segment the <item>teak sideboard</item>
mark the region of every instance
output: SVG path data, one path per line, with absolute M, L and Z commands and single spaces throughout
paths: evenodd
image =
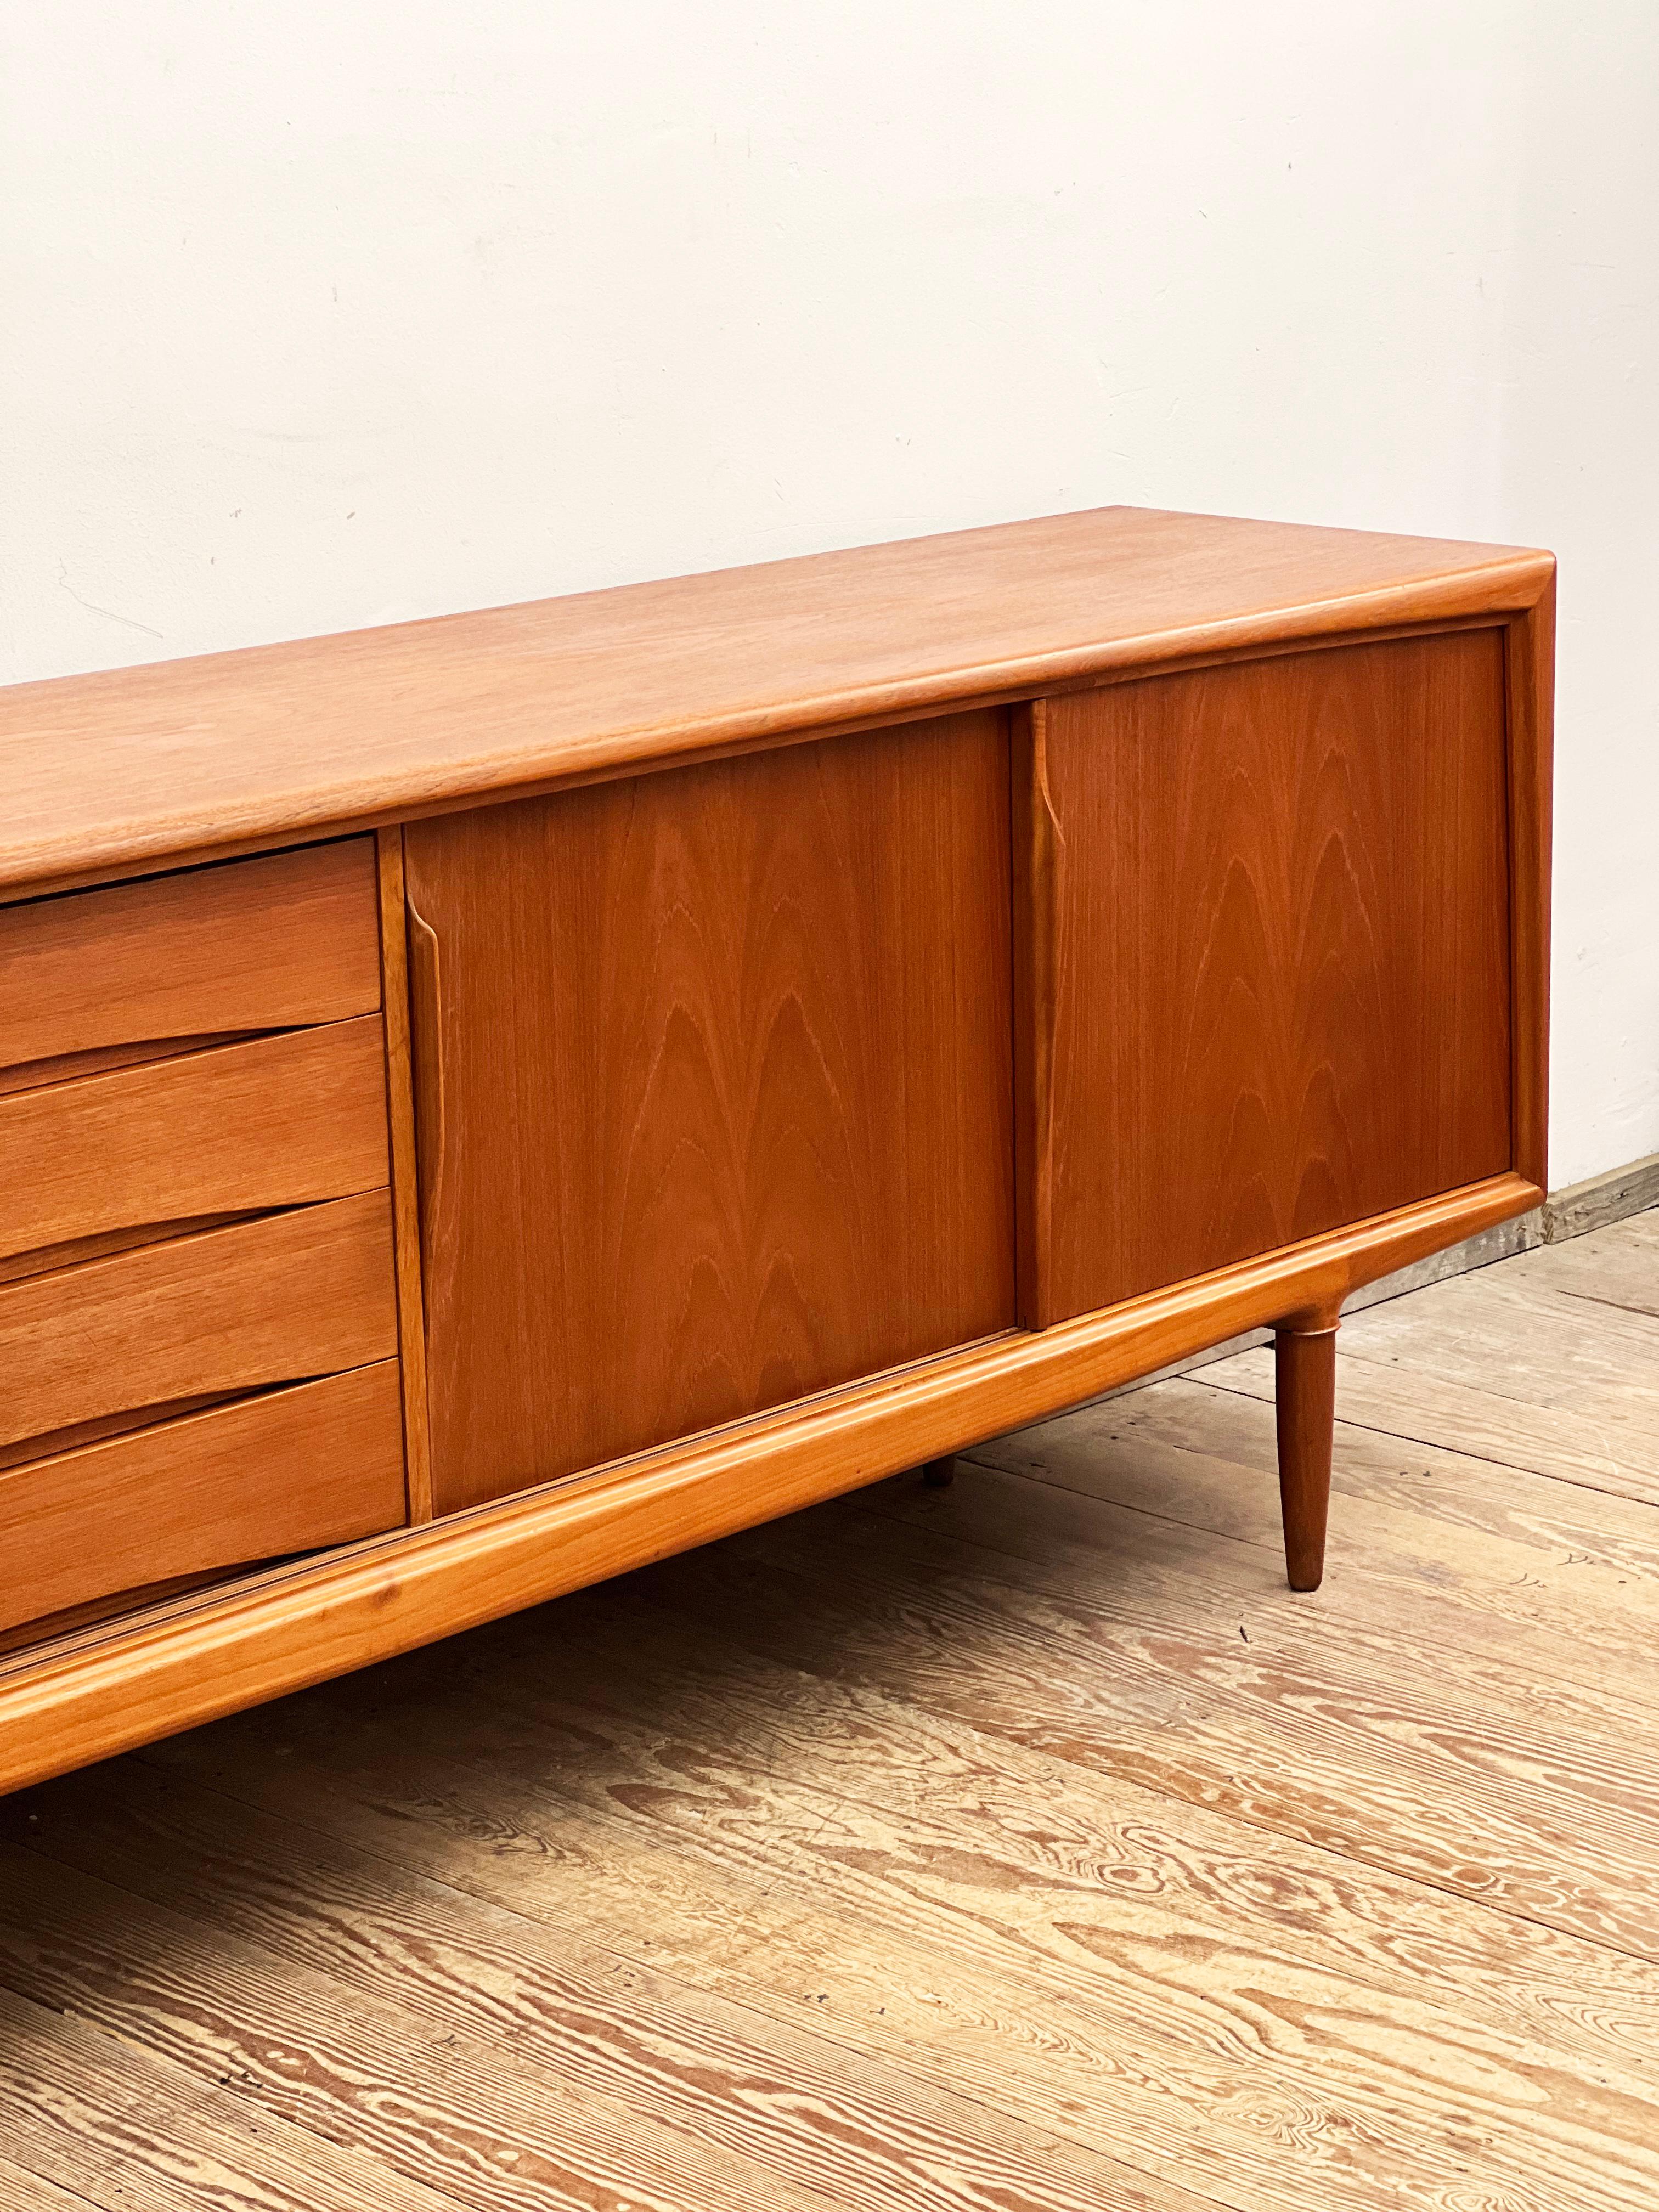
M 1290 1581 L 1311 1589 L 1322 1571 L 1339 1307 L 1353 1288 L 1539 1202 L 1544 1181 L 1553 560 L 1542 552 L 1114 508 L 25 687 L 0 694 L 0 1778 L 11 1787 L 396 1652 L 985 1440 L 1258 1326 L 1277 1331 L 1280 1470 Z

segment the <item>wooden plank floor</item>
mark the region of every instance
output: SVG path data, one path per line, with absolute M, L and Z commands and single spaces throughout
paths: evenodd
M 0 2203 L 7 2207 L 404 2212 L 580 2206 L 605 2212 L 1198 2212 L 1652 2211 L 1659 2179 L 1659 1214 L 1511 1260 L 1362 1314 L 1343 1329 L 1330 1574 L 1318 1596 L 1292 1598 L 1281 1582 L 1267 1354 L 1252 1352 L 1002 1440 L 938 1493 L 912 1477 L 0 1804 Z

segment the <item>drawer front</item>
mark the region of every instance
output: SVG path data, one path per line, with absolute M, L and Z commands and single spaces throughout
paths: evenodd
M 0 1447 L 176 1401 L 231 1393 L 363 1365 L 396 1355 L 397 1331 L 389 1193 L 386 1189 L 189 1236 L 0 1287 Z
M 0 908 L 0 1068 L 161 1041 L 330 1023 L 378 1011 L 381 1000 L 374 841 L 360 838 Z
M 388 1176 L 384 1045 L 380 1017 L 373 1015 L 323 1028 L 266 1037 L 0 1097 L 0 1257 L 41 1253 L 77 1240 L 218 1214 L 255 1212 L 344 1196 L 384 1186 Z
M 404 1515 L 399 1388 L 395 1361 L 221 1407 L 0 1474 L 0 1629 L 41 1619 L 97 1599 L 178 1577 L 344 1542 L 401 1524 Z

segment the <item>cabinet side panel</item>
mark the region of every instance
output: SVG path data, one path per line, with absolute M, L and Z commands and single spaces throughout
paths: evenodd
M 1010 1326 L 1013 1310 L 1008 779 L 1006 717 L 984 712 L 412 824 L 405 834 L 409 895 L 429 946 L 415 1003 L 417 1097 L 427 1108 L 421 1144 L 433 1483 L 439 1512 L 616 1457 Z
M 1514 1165 L 1541 1190 L 1548 1188 L 1549 1015 L 1554 645 L 1556 590 L 1553 576 L 1535 606 L 1508 625 L 1508 708 L 1514 963 Z
M 1496 628 L 1375 642 L 1133 682 L 1048 702 L 1042 755 L 1057 848 L 1047 1243 L 1034 1268 L 1046 1324 L 1505 1170 L 1511 1162 L 1508 851 L 1503 632 Z

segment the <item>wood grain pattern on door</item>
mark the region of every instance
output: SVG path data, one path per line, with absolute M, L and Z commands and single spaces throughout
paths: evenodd
M 406 835 L 434 1498 L 441 1512 L 623 1455 L 1010 1326 L 1013 1316 L 1008 778 L 1006 717 L 984 711 L 411 824 Z
M 1045 701 L 1017 719 L 1015 782 L 1021 1314 L 1040 1327 L 1505 1170 L 1511 1164 L 1508 848 L 1503 630 L 1479 628 L 1283 656 L 1121 684 Z

